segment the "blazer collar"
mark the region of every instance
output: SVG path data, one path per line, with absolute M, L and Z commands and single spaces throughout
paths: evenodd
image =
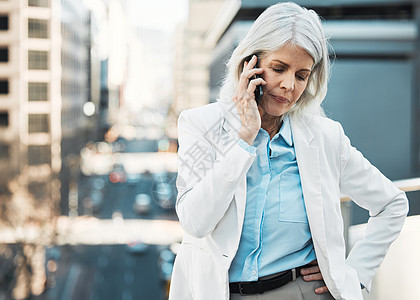
M 294 141 L 297 142 L 303 143 L 307 145 L 310 145 L 314 138 L 312 132 L 311 126 L 309 124 L 310 121 L 313 121 L 311 116 L 307 116 L 303 117 L 303 116 L 294 115 L 290 117 L 290 119 Z
M 223 122 L 222 126 L 224 130 L 235 137 L 237 137 L 238 133 L 241 128 L 241 122 L 239 114 L 233 101 L 225 101 L 219 100 L 218 104 L 219 103 L 222 109 L 223 117 Z M 312 121 L 312 117 L 308 116 L 302 117 L 304 116 L 294 115 L 290 117 L 290 121 L 293 137 L 294 142 L 302 142 L 308 145 L 312 142 L 313 138 L 311 127 L 309 126 L 309 122 Z

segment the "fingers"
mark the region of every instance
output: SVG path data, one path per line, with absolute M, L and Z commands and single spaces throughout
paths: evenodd
M 244 67 L 239 79 L 238 86 L 238 90 L 236 91 L 240 91 L 240 90 L 244 91 L 248 90 L 249 84 L 252 78 L 253 77 L 257 74 L 259 74 L 263 73 L 263 69 L 261 68 L 254 68 L 257 62 L 257 56 L 256 58 L 255 54 L 249 62 L 244 61 Z M 260 81 L 260 80 L 255 84 L 261 84 L 261 82 L 265 82 L 264 80 Z
M 320 269 L 318 265 L 315 265 L 315 266 L 304 268 L 302 268 L 300 272 L 301 272 L 302 275 L 306 275 L 316 273 L 320 273 Z
M 303 280 L 306 281 L 322 281 L 323 279 L 322 274 L 320 273 L 314 273 L 316 274 L 312 274 L 303 276 Z M 316 294 L 321 294 L 325 293 L 329 291 L 326 285 L 322 287 L 316 288 L 315 291 Z
M 314 266 L 303 268 L 300 271 L 303 276 L 303 280 L 306 281 L 316 281 L 323 280 L 322 274 L 320 273 L 320 269 L 318 265 L 316 259 L 309 264 Z M 315 293 L 317 294 L 321 294 L 329 292 L 329 291 L 327 286 L 323 286 L 315 289 Z
M 247 91 L 253 92 L 255 89 L 256 85 L 261 84 L 265 85 L 267 83 L 261 77 L 257 77 L 257 78 L 254 77 L 255 75 L 263 72 L 263 69 L 259 68 L 257 69 L 253 69 L 242 73 L 238 84 L 237 90 L 240 94 L 241 90 L 244 94 Z M 252 82 L 254 83 L 253 88 L 253 90 L 249 90 L 251 81 Z
M 247 91 L 249 94 L 253 94 L 258 84 L 259 85 L 264 85 L 267 83 L 261 78 L 256 78 L 251 80 L 250 79 Z
M 323 280 L 322 274 L 320 273 L 314 273 L 316 274 L 312 274 L 303 276 L 304 281 L 314 281 Z
M 300 271 L 303 276 L 303 278 L 305 281 L 322 280 L 323 280 L 323 278 L 319 268 L 319 266 L 315 265 L 317 266 L 314 266 L 306 268 L 302 268 L 301 271 Z
M 328 286 L 322 286 L 324 287 L 320 287 L 316 289 L 315 288 L 315 292 L 316 294 L 320 294 L 327 293 L 329 291 L 327 287 Z
M 251 59 L 249 61 L 245 61 L 244 64 L 244 66 L 243 71 L 247 71 L 253 69 L 255 68 L 253 67 L 255 67 L 257 63 L 257 59 L 256 55 L 253 55 Z
M 241 119 L 242 126 L 237 136 L 251 145 L 253 142 L 261 126 L 261 116 L 260 116 L 254 93 L 257 85 L 264 85 L 267 83 L 262 79 L 254 75 L 263 73 L 263 69 L 259 68 L 254 68 L 257 62 L 257 58 L 255 54 L 249 62 L 244 62 L 244 66 L 240 76 L 237 88 L 233 96 L 233 100 L 236 105 L 237 110 Z

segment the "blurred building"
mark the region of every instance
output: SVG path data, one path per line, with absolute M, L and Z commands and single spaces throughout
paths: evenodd
M 214 47 L 205 43 L 205 37 L 206 33 L 211 27 L 223 4 L 224 0 L 189 0 L 189 16 L 187 22 L 179 24 L 176 33 L 176 54 L 174 66 L 175 74 L 175 85 L 174 100 L 171 107 L 171 111 L 168 122 L 168 135 L 173 137 L 176 136 L 176 121 L 177 117 L 182 110 L 188 107 L 196 107 L 208 103 L 209 95 L 209 74 L 208 70 L 211 59 L 211 54 Z
M 97 140 L 103 140 L 104 136 L 109 129 L 123 120 L 120 109 L 124 106 L 124 102 L 131 63 L 129 55 L 130 55 L 131 45 L 137 42 L 137 38 L 127 17 L 128 4 L 129 0 L 84 0 L 84 2 L 91 12 L 91 73 L 92 101 L 97 109 L 95 120 L 99 130 L 99 136 Z
M 172 99 L 173 85 L 173 39 L 171 34 L 162 30 L 139 27 L 132 31 L 130 35 L 128 60 L 130 62 L 127 69 L 127 78 L 124 95 L 124 105 L 132 116 L 125 121 L 143 128 L 161 127 L 168 107 Z
M 353 144 L 376 166 L 388 177 L 393 180 L 417 177 L 420 173 L 420 88 L 418 84 L 420 80 L 420 2 L 416 0 L 358 0 L 312 1 L 296 1 L 296 3 L 315 10 L 324 19 L 323 24 L 333 49 L 331 53 L 332 63 L 332 75 L 324 105 L 327 115 L 333 119 L 340 121 Z M 178 76 L 183 79 L 175 105 L 174 116 L 178 115 L 181 110 L 203 104 L 205 96 L 208 103 L 216 100 L 224 74 L 227 60 L 233 50 L 244 36 L 256 18 L 269 6 L 279 2 L 275 0 L 227 0 L 206 31 L 202 32 L 200 42 L 207 51 L 211 49 L 210 61 L 199 58 L 208 65 L 207 86 L 196 84 L 187 76 L 194 73 L 186 71 L 202 64 L 184 58 L 189 64 L 182 76 Z M 411 214 L 420 214 L 420 196 L 418 192 L 409 194 Z M 353 223 L 365 222 L 368 214 L 355 206 L 353 212 Z M 202 89 L 195 95 L 202 95 L 203 99 L 199 97 L 190 98 L 186 97 L 193 89 Z M 177 51 L 186 57 L 191 57 L 191 47 L 186 47 L 187 52 Z M 188 46 L 192 44 L 192 39 L 184 38 L 183 43 Z M 185 33 L 192 26 L 187 23 Z M 190 9 L 190 15 L 196 13 Z
M 69 167 L 77 164 L 77 154 L 90 136 L 95 135 L 87 130 L 94 131 L 96 127 L 90 124 L 91 120 L 83 113 L 84 104 L 91 99 L 91 68 L 90 15 L 82 0 L 32 0 L 18 1 L 6 0 L 0 2 L 0 121 L 0 156 L 3 177 L 11 180 L 17 175 L 20 188 L 28 190 L 40 207 L 47 206 L 58 210 L 59 200 L 65 201 L 69 193 Z M 7 185 L 7 181 L 2 182 Z
M 104 101 L 107 105 L 107 120 L 110 125 L 114 124 L 118 122 L 118 115 L 119 109 L 123 102 L 125 85 L 127 77 L 127 67 L 128 63 L 127 59 L 128 53 L 128 44 L 130 37 L 128 27 L 127 18 L 121 0 L 105 0 L 107 7 L 107 17 L 108 23 L 107 27 L 108 41 L 107 49 L 108 53 L 106 72 L 106 84 L 108 91 L 108 101 Z

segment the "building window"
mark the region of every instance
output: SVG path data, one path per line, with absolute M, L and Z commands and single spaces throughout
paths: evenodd
M 39 200 L 43 200 L 47 197 L 47 193 L 48 189 L 47 183 L 43 182 L 37 182 L 33 181 L 35 182 L 30 182 L 28 185 L 28 191 L 33 195 L 35 199 Z
M 5 31 L 9 29 L 9 17 L 6 15 L 0 15 L 0 30 L 4 30 Z
M 29 165 L 50 164 L 51 158 L 51 147 L 48 145 L 30 145 L 32 146 L 28 146 L 28 163 Z
M 28 85 L 28 100 L 31 101 L 48 101 L 48 83 L 44 82 L 29 82 Z
M 28 6 L 43 7 L 49 7 L 49 0 L 28 0 Z
M 4 112 L 0 112 L 0 127 L 8 127 L 9 125 L 9 114 L 10 113 L 2 111 Z
M 4 79 L 0 79 L 0 95 L 4 95 L 9 93 L 9 81 Z
M 0 62 L 8 62 L 9 60 L 9 52 L 7 47 L 0 47 Z
M 29 50 L 28 53 L 28 68 L 31 70 L 48 70 L 49 66 L 48 61 L 48 52 L 46 51 L 39 51 Z
M 0 143 L 0 159 L 5 159 L 9 158 L 9 145 L 6 145 L 2 143 L 1 145 Z
M 47 114 L 29 114 L 28 117 L 28 132 L 30 133 L 49 132 L 49 115 Z
M 45 39 L 49 37 L 48 30 L 48 22 L 47 20 L 35 19 L 28 19 L 28 37 L 31 38 L 43 38 Z

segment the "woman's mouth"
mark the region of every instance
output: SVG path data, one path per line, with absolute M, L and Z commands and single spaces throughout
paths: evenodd
M 288 103 L 290 102 L 289 99 L 285 98 L 286 97 L 272 95 L 271 96 L 276 102 L 283 103 Z

